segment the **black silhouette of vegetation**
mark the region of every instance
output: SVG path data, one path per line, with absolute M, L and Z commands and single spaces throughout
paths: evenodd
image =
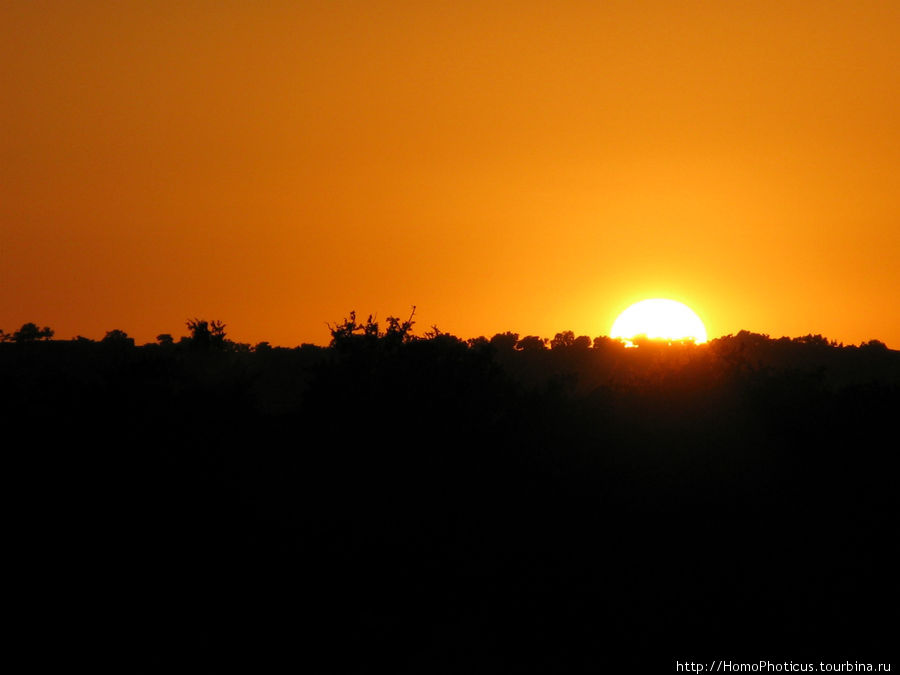
M 117 662 L 197 666 L 287 664 L 304 672 L 518 673 L 617 672 L 636 665 L 671 673 L 674 661 L 763 659 L 876 661 L 896 644 L 897 412 L 900 408 L 900 353 L 875 340 L 856 346 L 839 345 L 817 335 L 788 339 L 743 332 L 700 345 L 639 340 L 632 350 L 618 341 L 559 332 L 551 340 L 509 332 L 465 341 L 436 328 L 415 336 L 413 318 L 359 321 L 353 314 L 331 326 L 329 347 L 249 345 L 229 341 L 221 321 L 188 320 L 189 335 L 139 346 L 120 329 L 100 340 L 52 340 L 52 330 L 27 324 L 0 343 L 0 410 L 19 506 L 29 600 L 17 620 L 76 662 L 88 655 Z
M 0 330 L 0 341 L 12 341 L 18 343 L 34 342 L 40 340 L 51 340 L 55 332 L 49 327 L 40 328 L 34 323 L 30 322 L 23 325 L 21 328 L 10 335 Z

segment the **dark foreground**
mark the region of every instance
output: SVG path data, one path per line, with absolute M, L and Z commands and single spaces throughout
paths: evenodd
M 332 348 L 233 350 L 221 345 L 42 342 L 0 345 L 0 384 L 12 507 L 15 608 L 14 640 L 36 665 L 49 660 L 97 665 L 286 665 L 310 673 L 408 672 L 425 673 L 609 672 L 616 665 L 646 665 L 654 672 L 675 672 L 675 661 L 750 660 L 883 662 L 892 658 L 897 626 L 897 412 L 900 408 L 900 354 L 877 344 L 839 348 L 817 338 L 777 341 L 744 332 L 700 347 L 647 345 L 630 351 L 608 342 L 516 349 L 510 339 L 462 343 L 451 336 L 343 335 Z

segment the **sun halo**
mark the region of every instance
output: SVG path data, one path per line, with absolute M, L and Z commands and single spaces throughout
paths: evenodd
M 697 314 L 685 304 L 670 299 L 654 298 L 641 301 L 630 306 L 620 314 L 613 324 L 610 337 L 623 340 L 629 346 L 634 346 L 633 339 L 641 335 L 651 339 L 690 341 L 699 344 L 707 341 L 707 334 L 705 326 Z

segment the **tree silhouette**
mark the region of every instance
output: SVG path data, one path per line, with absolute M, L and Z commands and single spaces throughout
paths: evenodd
M 519 334 L 512 332 L 506 332 L 502 333 L 498 333 L 490 338 L 490 345 L 499 350 L 504 351 L 512 351 L 519 340 Z
M 887 352 L 888 349 L 884 342 L 876 339 L 874 339 L 864 342 L 860 345 L 860 349 L 863 349 L 875 352 Z
M 12 335 L 12 341 L 19 343 L 23 343 L 32 342 L 40 340 L 49 340 L 54 336 L 54 331 L 48 327 L 39 328 L 36 324 L 30 322 L 24 324 L 21 328 Z
M 416 308 L 413 305 L 411 313 L 408 319 L 402 322 L 398 317 L 389 316 L 387 319 L 388 326 L 383 336 L 382 336 L 388 345 L 393 346 L 407 342 L 413 339 L 412 328 L 415 322 L 413 320 Z
M 348 318 L 337 324 L 327 324 L 332 337 L 330 346 L 343 350 L 359 345 L 367 345 L 371 347 L 380 343 L 389 348 L 411 341 L 414 337 L 412 333 L 413 319 L 416 309 L 413 305 L 411 314 L 407 320 L 403 321 L 396 317 L 390 316 L 386 320 L 388 325 L 386 331 L 381 331 L 373 315 L 369 315 L 364 323 L 357 322 L 355 311 L 351 311 Z
M 565 331 L 556 334 L 550 341 L 550 345 L 551 349 L 566 349 L 575 348 L 581 350 L 591 348 L 591 338 L 588 336 L 583 336 L 575 337 L 574 331 Z
M 365 323 L 357 322 L 355 309 L 349 312 L 349 318 L 345 318 L 340 324 L 327 324 L 332 337 L 330 346 L 340 350 L 344 350 L 358 344 L 372 344 L 377 341 L 379 334 L 379 326 L 373 315 L 369 315 Z
M 585 350 L 591 348 L 592 342 L 591 338 L 587 335 L 577 336 L 572 346 L 572 347 L 578 350 Z
M 535 351 L 542 351 L 547 349 L 547 340 L 538 336 L 529 335 L 522 338 L 517 342 L 516 347 L 517 350 L 530 352 Z
M 575 338 L 573 331 L 565 331 L 556 334 L 550 341 L 550 345 L 551 349 L 555 349 L 569 347 L 574 344 Z
M 199 351 L 207 351 L 213 349 L 219 350 L 225 347 L 225 324 L 220 321 L 215 320 L 211 322 L 200 319 L 193 319 L 186 322 L 187 327 L 191 331 L 190 344 L 192 349 Z
M 113 345 L 125 347 L 130 346 L 134 347 L 134 339 L 130 337 L 123 330 L 115 329 L 107 332 L 101 342 L 108 345 Z
M 624 347 L 624 345 L 620 340 L 605 336 L 597 336 L 592 342 L 592 348 L 599 351 L 605 350 L 618 349 Z

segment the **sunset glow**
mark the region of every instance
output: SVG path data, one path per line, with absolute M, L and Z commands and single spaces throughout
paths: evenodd
M 817 0 L 734 2 L 406 2 L 83 2 L 5 2 L 0 8 L 0 327 L 9 332 L 30 321 L 51 326 L 61 340 L 122 329 L 142 344 L 160 333 L 180 334 L 191 316 L 224 320 L 233 339 L 289 346 L 329 341 L 326 325 L 349 313 L 406 316 L 415 304 L 417 331 L 432 325 L 466 338 L 509 330 L 547 337 L 565 329 L 594 337 L 608 332 L 624 297 L 687 297 L 704 318 L 711 338 L 747 329 L 776 336 L 818 333 L 849 344 L 876 338 L 900 349 L 900 171 L 900 4 L 888 2 L 823 3 Z
M 887 671 L 896 655 L 896 485 L 900 456 L 893 445 L 900 408 L 900 0 L 0 0 L 0 417 L 12 480 L 12 570 L 25 602 L 13 605 L 13 644 L 32 660 L 196 664 L 215 671 L 408 674 L 722 671 L 789 668 L 759 658 L 823 659 L 798 665 L 814 672 Z
M 676 301 L 665 299 L 647 299 L 631 306 L 620 314 L 611 328 L 610 336 L 631 342 L 636 336 L 643 336 L 653 339 L 676 340 L 689 340 L 699 344 L 707 341 L 707 332 L 701 319 L 687 306 Z

